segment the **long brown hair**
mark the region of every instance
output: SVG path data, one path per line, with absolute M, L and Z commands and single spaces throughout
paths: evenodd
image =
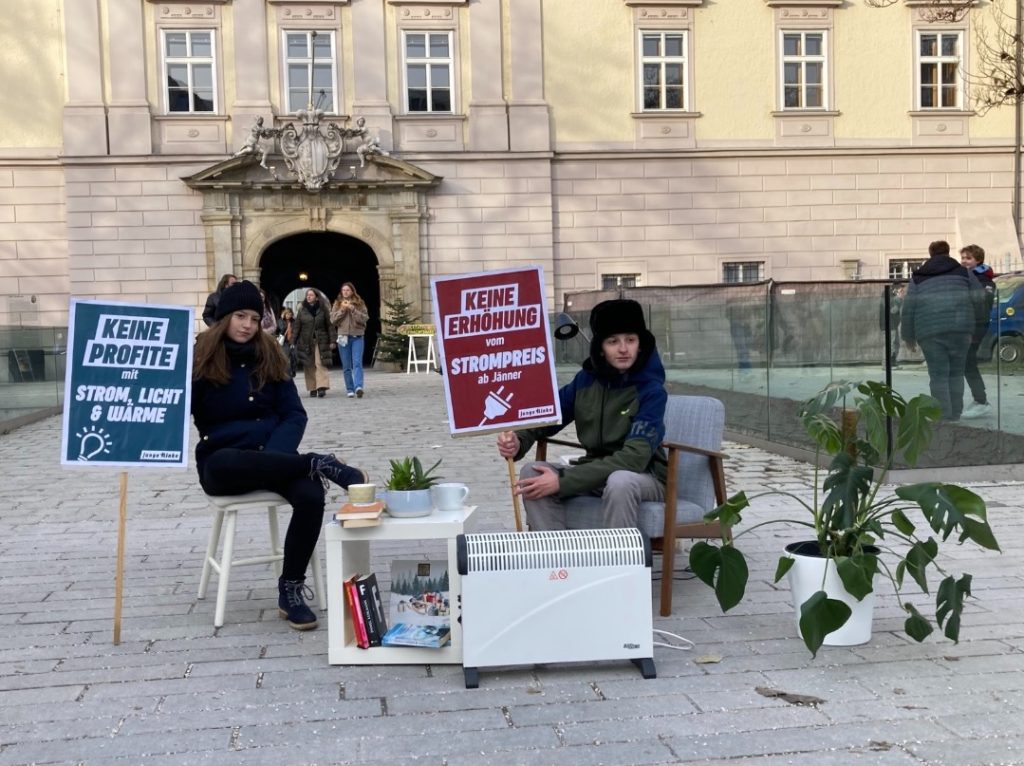
M 365 302 L 358 293 L 353 283 L 349 282 L 344 282 L 339 289 L 339 293 L 334 305 L 337 306 L 344 300 L 342 289 L 347 286 L 352 290 L 352 296 L 351 301 L 356 308 L 365 308 Z
M 207 380 L 218 386 L 228 385 L 231 378 L 231 366 L 224 342 L 231 315 L 229 314 L 216 322 L 207 330 L 199 335 L 196 341 L 194 351 L 192 381 Z M 255 390 L 260 390 L 268 382 L 279 382 L 289 379 L 289 362 L 278 343 L 267 333 L 258 331 L 251 342 L 255 344 L 256 358 L 252 376 L 255 382 Z

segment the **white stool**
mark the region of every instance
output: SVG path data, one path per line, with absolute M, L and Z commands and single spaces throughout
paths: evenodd
M 424 372 L 430 372 L 432 367 L 436 371 L 437 365 L 433 340 L 433 334 L 408 334 L 408 341 L 407 366 L 407 374 L 414 372 L 419 372 L 422 365 Z M 416 343 L 417 338 L 427 338 L 426 352 L 426 356 L 422 358 L 418 355 L 418 351 Z
M 207 496 L 215 508 L 215 516 L 208 543 L 198 593 L 199 600 L 205 598 L 211 571 L 215 571 L 219 577 L 214 623 L 215 628 L 223 626 L 229 578 L 233 566 L 273 563 L 275 571 L 280 578 L 284 554 L 280 540 L 277 513 L 278 506 L 291 507 L 284 497 L 269 491 L 256 491 L 245 494 L 226 496 Z M 245 558 L 234 558 L 234 541 L 238 511 L 266 510 L 268 518 L 271 547 L 269 554 Z M 325 609 L 327 600 L 318 552 L 314 550 L 311 560 L 316 602 Z M 220 541 L 221 531 L 226 520 L 226 527 L 221 555 L 218 559 L 217 552 Z

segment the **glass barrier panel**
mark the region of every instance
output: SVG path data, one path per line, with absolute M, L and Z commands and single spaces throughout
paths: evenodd
M 62 403 L 65 372 L 66 346 L 66 328 L 34 327 L 7 327 L 0 327 L 0 423 L 58 406 Z

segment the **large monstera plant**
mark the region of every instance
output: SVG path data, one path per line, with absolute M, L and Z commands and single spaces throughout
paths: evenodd
M 749 497 L 742 491 L 706 515 L 706 521 L 720 520 L 724 536 L 720 545 L 700 541 L 691 547 L 690 564 L 696 575 L 713 589 L 724 612 L 743 600 L 749 569 L 738 544 L 749 531 L 770 524 L 787 524 L 806 528 L 819 556 L 831 561 L 847 592 L 859 601 L 873 591 L 876 575 L 882 574 L 891 582 L 907 617 L 903 629 L 919 643 L 934 630 L 931 621 L 903 596 L 908 576 L 925 595 L 930 593 L 928 574 L 931 567 L 943 577 L 935 592 L 935 620 L 948 639 L 958 642 L 964 600 L 971 595 L 971 574 L 948 574 L 938 559 L 942 545 L 970 541 L 988 550 L 1000 551 L 987 519 L 984 500 L 963 486 L 938 482 L 924 482 L 886 489 L 886 477 L 897 456 L 913 467 L 928 445 L 941 412 L 936 399 L 922 394 L 907 400 L 881 382 L 858 383 L 832 383 L 802 405 L 799 415 L 802 425 L 817 446 L 818 454 L 832 456 L 825 472 L 816 467 L 812 500 L 784 490 L 772 490 Z M 848 604 L 828 596 L 822 588 L 799 606 L 799 629 L 809 650 L 815 655 L 828 634 L 841 628 L 852 615 Z M 737 531 L 743 509 L 764 495 L 788 495 L 798 515 L 772 519 Z M 776 583 L 787 574 L 795 559 L 783 554 L 774 573 Z M 893 450 L 888 450 L 887 418 L 893 418 Z

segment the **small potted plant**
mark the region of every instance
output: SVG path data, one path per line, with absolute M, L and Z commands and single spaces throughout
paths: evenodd
M 386 484 L 386 502 L 388 514 L 397 517 L 412 517 L 429 515 L 434 510 L 429 489 L 444 477 L 433 475 L 441 462 L 441 458 L 428 469 L 424 469 L 418 457 L 406 457 L 399 460 L 390 460 L 391 472 Z
M 811 538 L 788 545 L 775 571 L 775 583 L 788 574 L 800 635 L 813 655 L 823 644 L 846 645 L 866 642 L 870 635 L 875 576 L 881 571 L 891 582 L 907 616 L 904 627 L 907 634 L 920 642 L 934 630 L 930 622 L 902 594 L 907 575 L 928 594 L 927 570 L 932 565 L 944 577 L 936 591 L 935 619 L 947 638 L 958 641 L 964 599 L 971 595 L 971 575 L 964 573 L 958 578 L 946 572 L 937 560 L 943 543 L 971 541 L 986 549 L 1000 551 L 986 517 L 985 503 L 977 494 L 955 484 L 925 482 L 896 487 L 892 493 L 881 490 L 897 455 L 912 467 L 930 441 L 940 410 L 937 401 L 923 393 L 908 400 L 880 382 L 833 383 L 803 404 L 799 416 L 803 427 L 816 444 L 819 458 L 823 451 L 832 457 L 823 479 L 817 467 L 812 501 L 783 490 L 768 491 L 748 498 L 742 491 L 706 515 L 705 520 L 722 522 L 723 545 L 698 542 L 690 549 L 690 564 L 697 577 L 713 588 L 724 612 L 742 601 L 749 573 L 744 555 L 735 544 L 748 532 L 765 525 L 779 523 L 807 528 Z M 789 496 L 800 516 L 770 519 L 741 531 L 734 530 L 749 502 L 766 495 Z M 888 451 L 887 417 L 894 420 L 893 450 Z M 852 407 L 833 417 L 836 406 L 852 397 Z M 923 515 L 926 526 L 919 537 L 917 514 Z

